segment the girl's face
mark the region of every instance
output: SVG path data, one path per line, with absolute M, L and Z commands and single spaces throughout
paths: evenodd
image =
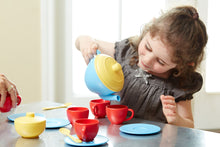
M 138 66 L 145 71 L 153 75 L 158 76 L 164 78 L 168 78 L 170 69 L 172 69 L 176 67 L 176 64 L 171 61 L 172 57 L 172 50 L 165 45 L 161 40 L 159 36 L 155 36 L 153 39 L 150 35 L 150 33 L 147 33 L 141 41 L 138 47 L 139 61 Z

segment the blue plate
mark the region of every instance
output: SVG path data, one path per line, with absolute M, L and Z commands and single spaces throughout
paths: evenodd
M 160 132 L 161 128 L 158 126 L 150 124 L 137 123 L 135 124 L 129 124 L 122 126 L 119 128 L 121 132 L 129 134 L 138 135 L 145 135 L 154 134 Z
M 8 116 L 8 118 L 10 121 L 14 121 L 16 118 L 26 116 L 26 113 L 16 113 L 18 114 L 13 114 Z M 45 115 L 40 113 L 35 113 L 35 116 L 45 117 Z
M 57 118 L 47 118 L 46 121 L 46 128 L 58 128 L 63 127 L 70 124 L 69 120 L 65 119 Z
M 93 141 L 89 142 L 87 142 L 77 143 L 73 141 L 68 137 L 67 136 L 64 140 L 66 144 L 77 146 L 95 146 L 102 145 L 108 142 L 109 139 L 107 137 L 99 135 L 97 135 L 94 139 Z M 75 135 L 73 135 L 73 136 L 79 138 Z

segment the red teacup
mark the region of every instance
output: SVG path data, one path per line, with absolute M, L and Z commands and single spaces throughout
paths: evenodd
M 93 141 L 93 140 L 96 136 L 98 132 L 99 128 L 99 121 L 95 119 L 80 119 L 75 121 L 74 128 L 75 132 L 79 139 L 86 142 Z
M 7 94 L 5 102 L 3 106 L 4 107 L 0 107 L 0 112 L 4 112 L 2 113 L 6 112 L 9 112 L 10 111 L 12 107 L 12 103 L 11 96 L 8 94 Z M 21 101 L 21 98 L 18 94 L 17 99 L 17 106 L 20 105 Z
M 110 101 L 101 99 L 93 99 L 95 100 L 91 100 L 90 103 L 90 107 L 91 111 L 96 118 L 104 118 L 106 115 L 106 106 L 110 105 Z
M 74 125 L 74 122 L 79 119 L 84 118 L 88 118 L 89 114 L 89 109 L 85 107 L 69 107 L 67 110 L 67 116 L 71 124 Z
M 134 114 L 134 112 L 131 108 L 130 110 L 126 105 L 110 105 L 106 107 L 106 110 L 107 116 L 109 120 L 112 124 L 121 124 L 125 121 L 127 121 L 133 118 Z M 127 118 L 126 117 L 129 110 L 131 112 L 131 116 Z

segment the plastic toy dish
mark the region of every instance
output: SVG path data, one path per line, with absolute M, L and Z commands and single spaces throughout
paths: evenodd
M 47 118 L 46 121 L 46 128 L 58 128 L 63 127 L 70 124 L 69 120 L 68 119 L 54 118 Z
M 121 132 L 134 135 L 147 135 L 159 133 L 161 130 L 162 129 L 158 126 L 150 124 L 136 123 L 134 124 L 129 124 L 122 126 L 119 128 Z
M 15 111 L 16 108 L 12 108 L 9 112 L 5 112 L 5 113 L 0 112 L 0 123 L 3 122 L 8 121 L 8 116 L 13 115 Z
M 109 140 L 107 137 L 99 135 L 97 135 L 94 139 L 93 141 L 87 142 L 77 143 L 73 141 L 68 137 L 67 137 L 64 139 L 65 143 L 69 145 L 80 146 L 97 146 L 102 145 L 108 142 Z M 74 135 L 72 136 L 76 137 L 78 136 Z

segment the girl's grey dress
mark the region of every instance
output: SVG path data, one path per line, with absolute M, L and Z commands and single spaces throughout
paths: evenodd
M 125 80 L 123 89 L 118 93 L 121 97 L 121 101 L 118 103 L 125 105 L 134 110 L 134 115 L 136 118 L 140 118 L 148 120 L 163 122 L 167 122 L 162 110 L 162 105 L 160 99 L 160 95 L 171 95 L 175 97 L 175 102 L 183 101 L 187 99 L 189 100 L 193 98 L 193 94 L 201 89 L 203 81 L 201 76 L 199 73 L 195 73 L 195 77 L 193 83 L 193 88 L 186 90 L 180 88 L 176 88 L 175 84 L 172 80 L 168 79 L 163 79 L 149 74 L 136 66 L 131 67 L 129 64 L 131 58 L 134 56 L 135 52 L 133 46 L 130 45 L 128 39 L 115 43 L 115 54 L 114 56 L 117 62 L 121 64 L 123 71 Z

